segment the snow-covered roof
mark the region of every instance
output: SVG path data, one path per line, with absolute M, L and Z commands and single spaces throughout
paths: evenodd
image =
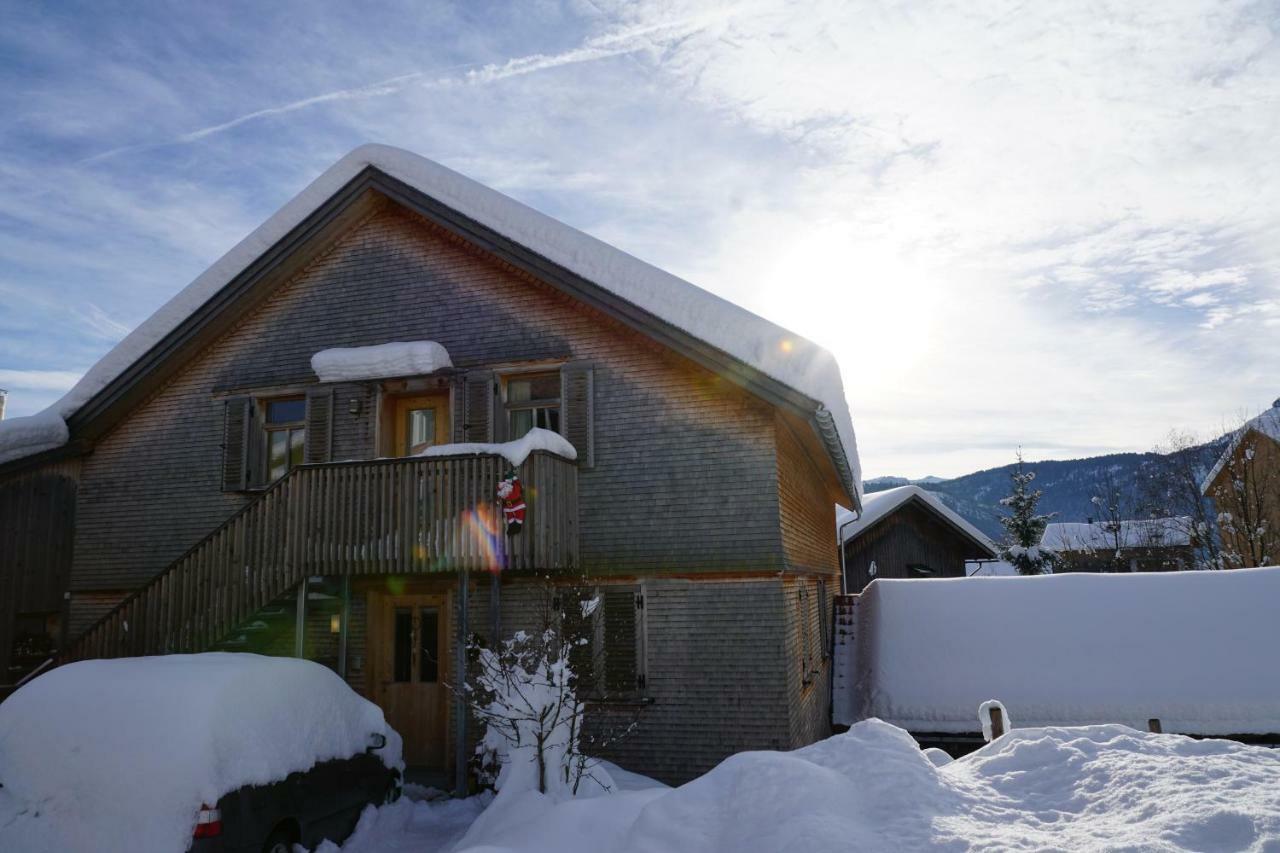
M 837 505 L 836 520 L 837 530 L 844 543 L 855 538 L 912 499 L 917 499 L 923 502 L 958 530 L 994 554 L 995 546 L 987 536 L 949 507 L 936 495 L 914 484 L 863 495 L 863 512 L 854 520 L 854 513 Z
M 1280 400 L 1276 400 L 1275 405 L 1247 422 L 1234 432 L 1230 441 L 1202 482 L 1201 493 L 1208 494 L 1211 486 L 1240 444 L 1241 440 L 1251 431 L 1255 431 L 1280 443 Z
M 427 374 L 453 366 L 449 354 L 441 344 L 433 341 L 415 341 L 411 342 L 393 342 L 370 346 L 325 349 L 313 355 L 311 361 L 312 368 L 322 382 L 352 381 Z
M 820 403 L 830 414 L 851 471 L 853 489 L 861 490 L 861 474 L 852 420 L 837 363 L 828 351 L 734 304 L 434 162 L 407 151 L 383 145 L 364 145 L 348 153 L 132 332 L 85 374 L 47 413 L 65 419 L 81 407 L 240 273 L 366 168 L 373 167 L 568 270 Z M 49 448 L 49 441 L 38 444 L 12 438 L 20 418 L 0 422 L 0 463 Z
M 837 679 L 855 694 L 835 704 L 854 720 L 874 716 L 916 732 L 976 732 L 975 710 L 984 699 L 999 698 L 1020 726 L 1120 723 L 1144 729 L 1149 718 L 1160 718 L 1165 731 L 1207 735 L 1280 732 L 1280 659 L 1273 652 L 1280 640 L 1280 621 L 1275 618 L 1275 602 L 1280 600 L 1280 567 L 1226 571 L 1119 574 L 1070 573 L 1045 576 L 873 581 L 860 596 L 854 629 L 858 678 Z
M 333 671 L 312 661 L 241 654 L 213 653 L 78 662 L 60 667 L 31 680 L 0 705 L 0 850 L 140 851 L 185 850 L 190 845 L 197 809 L 244 785 L 273 782 L 324 760 L 360 755 L 370 744 L 370 734 L 384 734 L 389 742 L 377 753 L 390 768 L 401 765 L 401 740 L 377 706 L 359 696 Z
M 1105 550 L 1118 546 L 1126 548 L 1175 547 L 1190 545 L 1191 519 L 1184 517 L 1121 520 L 1119 530 L 1114 532 L 1109 524 L 1101 522 L 1057 522 L 1046 525 L 1040 544 L 1055 551 L 1082 551 Z

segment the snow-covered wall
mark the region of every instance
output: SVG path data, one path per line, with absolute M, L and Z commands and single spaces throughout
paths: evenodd
M 1280 733 L 1280 587 L 1280 568 L 1246 570 L 1115 575 L 1067 574 L 1050 576 L 874 581 L 863 593 L 855 611 L 853 676 L 836 680 L 854 693 L 834 703 L 850 716 L 835 721 L 844 725 L 873 715 L 915 732 L 975 732 L 979 704 L 993 697 L 1003 702 L 1019 726 L 1119 723 L 1145 729 L 1149 718 L 1160 718 L 1164 731 L 1198 734 Z

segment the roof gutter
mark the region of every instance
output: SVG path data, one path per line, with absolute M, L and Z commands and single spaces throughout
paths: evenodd
M 854 502 L 854 510 L 860 517 L 862 509 L 862 504 L 860 494 L 855 485 L 851 467 L 832 415 L 820 402 L 811 417 L 811 421 L 835 466 L 841 483 Z

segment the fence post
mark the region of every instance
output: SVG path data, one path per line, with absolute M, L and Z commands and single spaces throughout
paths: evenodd
M 1003 712 L 1000 706 L 992 705 L 988 710 L 991 723 L 992 740 L 1000 738 L 1005 732 L 1005 722 Z

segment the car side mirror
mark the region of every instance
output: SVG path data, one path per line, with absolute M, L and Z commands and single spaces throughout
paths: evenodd
M 369 745 L 365 752 L 370 752 L 382 749 L 386 746 L 387 740 L 385 734 L 379 733 L 372 733 L 369 737 Z

